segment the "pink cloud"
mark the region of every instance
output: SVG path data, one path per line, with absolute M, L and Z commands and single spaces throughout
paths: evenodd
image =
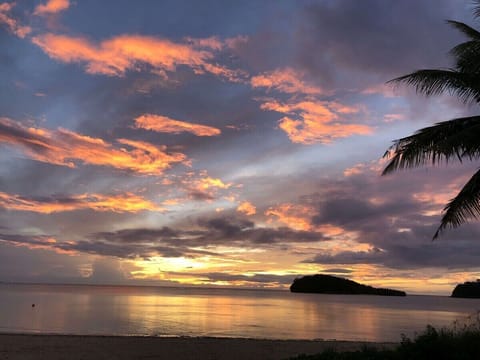
M 23 26 L 19 24 L 17 20 L 10 16 L 10 11 L 15 5 L 14 1 L 13 3 L 0 3 L 0 24 L 4 24 L 10 32 L 14 33 L 17 37 L 24 38 L 33 30 L 28 26 Z
M 373 129 L 368 126 L 363 124 L 349 123 L 343 119 L 343 115 L 353 114 L 359 112 L 359 108 L 339 104 L 335 102 L 306 100 L 302 101 L 294 100 L 290 100 L 284 103 L 273 100 L 267 100 L 261 104 L 261 109 L 266 110 L 279 112 L 287 115 L 279 120 L 279 126 L 288 136 L 292 142 L 305 144 L 322 143 L 330 143 L 333 139 L 348 137 L 354 135 L 364 135 L 372 133 Z
M 118 169 L 131 171 L 140 175 L 159 175 L 176 163 L 184 163 L 188 160 L 184 154 L 176 152 L 167 152 L 166 146 L 156 146 L 146 142 L 123 139 L 117 139 L 117 143 L 126 146 L 118 147 L 99 138 L 91 137 L 60 128 L 56 130 L 28 127 L 7 118 L 0 118 L 0 143 L 4 143 L 19 149 L 25 154 L 34 160 L 74 168 L 79 163 L 91 165 L 112 167 Z
M 63 11 L 68 9 L 70 5 L 70 4 L 69 0 L 48 0 L 45 4 L 41 4 L 36 7 L 34 13 L 36 15 L 43 15 L 56 14 Z
M 244 201 L 237 207 L 237 211 L 244 214 L 249 216 L 257 214 L 256 213 L 256 208 L 252 203 L 248 201 Z
M 82 194 L 63 197 L 55 197 L 38 199 L 25 197 L 15 194 L 9 194 L 4 192 L 0 192 L 0 207 L 11 210 L 22 211 L 27 211 L 47 214 L 59 212 L 63 212 L 87 209 L 104 212 L 108 211 L 121 213 L 126 212 L 136 213 L 143 210 L 156 211 L 164 210 L 150 201 L 132 193 L 126 193 L 114 195 L 90 194 Z
M 253 88 L 266 88 L 267 90 L 274 89 L 284 93 L 295 94 L 318 95 L 326 92 L 324 90 L 316 86 L 307 84 L 302 78 L 304 74 L 291 68 L 285 68 L 283 69 L 279 69 L 252 77 L 250 83 Z
M 122 76 L 128 71 L 139 71 L 147 67 L 153 72 L 165 78 L 167 72 L 175 71 L 179 65 L 190 67 L 196 74 L 210 73 L 233 81 L 244 72 L 229 69 L 214 63 L 215 52 L 219 47 L 218 40 L 210 38 L 182 43 L 176 43 L 164 38 L 138 35 L 121 35 L 96 43 L 82 37 L 74 37 L 48 33 L 33 37 L 32 42 L 41 48 L 47 55 L 56 60 L 66 63 L 83 63 L 87 72 L 93 74 L 101 74 L 111 76 Z
M 203 125 L 172 119 L 168 117 L 154 114 L 145 114 L 135 118 L 135 127 L 154 131 L 158 132 L 173 133 L 189 132 L 198 136 L 215 136 L 221 133 L 220 129 L 214 127 Z

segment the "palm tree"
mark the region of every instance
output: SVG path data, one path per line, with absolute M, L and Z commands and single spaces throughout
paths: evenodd
M 419 130 L 410 136 L 396 140 L 383 156 L 391 159 L 381 174 L 386 175 L 398 169 L 411 168 L 429 164 L 436 164 L 454 159 L 461 161 L 480 159 L 480 116 L 471 116 L 445 121 Z M 388 83 L 403 83 L 414 86 L 417 92 L 428 96 L 449 93 L 457 96 L 466 103 L 480 103 L 480 32 L 463 23 L 454 21 L 447 22 L 467 36 L 468 40 L 454 47 L 449 53 L 455 58 L 454 67 L 449 69 L 431 69 L 419 70 L 407 75 L 393 79 Z M 441 222 L 433 237 L 435 240 L 447 227 L 454 228 L 459 226 L 471 218 L 477 218 L 480 214 L 480 170 L 478 170 L 455 197 L 449 201 L 445 207 Z M 480 17 L 480 0 L 477 0 L 474 9 L 474 17 Z

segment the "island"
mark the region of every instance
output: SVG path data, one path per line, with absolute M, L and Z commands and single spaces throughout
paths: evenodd
M 358 283 L 354 281 L 329 275 L 321 274 L 311 275 L 301 277 L 295 279 L 290 287 L 290 292 L 311 293 L 332 294 L 371 295 L 394 296 L 406 296 L 406 292 L 396 290 L 380 288 L 376 288 Z
M 462 298 L 480 298 L 480 280 L 476 280 L 478 281 L 470 282 L 466 282 L 462 284 L 458 284 L 454 289 L 451 295 L 451 297 Z

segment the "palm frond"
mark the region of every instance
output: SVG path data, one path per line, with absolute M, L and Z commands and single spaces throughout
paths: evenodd
M 473 0 L 474 5 L 473 10 L 474 17 L 480 17 L 480 1 L 476 0 Z
M 447 23 L 451 25 L 466 35 L 470 38 L 474 40 L 480 40 L 480 32 L 469 26 L 464 23 L 452 20 L 447 20 Z
M 391 80 L 387 83 L 404 83 L 415 87 L 417 92 L 425 94 L 426 96 L 439 95 L 447 92 L 457 96 L 465 102 L 472 101 L 480 102 L 480 77 L 479 75 L 456 71 L 456 70 L 425 69 L 416 71 L 412 73 Z
M 480 40 L 469 40 L 471 41 L 464 42 L 456 46 L 450 50 L 450 54 L 455 58 L 455 69 L 459 72 L 476 74 L 480 74 Z
M 466 117 L 460 118 L 438 123 L 432 126 L 421 129 L 414 134 L 410 136 L 396 140 L 384 156 L 391 159 L 383 171 L 382 175 L 386 175 L 398 169 L 417 167 L 428 164 L 435 164 L 442 161 L 448 162 L 451 158 L 455 158 L 461 161 L 465 158 L 472 159 L 480 157 L 480 143 L 478 140 L 480 137 L 480 116 Z
M 441 220 L 441 224 L 435 233 L 432 239 L 436 239 L 447 227 L 455 228 L 461 225 L 471 218 L 477 218 L 480 214 L 480 170 L 478 170 L 465 185 L 455 198 L 454 198 L 448 203 L 444 209 L 445 212 Z

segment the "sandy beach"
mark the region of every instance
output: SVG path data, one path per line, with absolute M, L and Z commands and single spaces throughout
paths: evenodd
M 199 338 L 177 337 L 172 338 L 146 337 L 94 336 L 52 335 L 0 334 L 0 360 L 8 360 L 54 360 L 67 359 L 71 360 L 102 359 L 173 359 L 177 360 L 198 359 L 228 359 L 232 360 L 251 359 L 260 359 L 269 360 L 284 359 L 301 354 L 313 354 L 331 348 L 345 351 L 359 349 L 366 344 L 379 347 L 394 347 L 395 343 L 373 343 L 342 341 L 274 340 L 241 339 L 235 338 Z

